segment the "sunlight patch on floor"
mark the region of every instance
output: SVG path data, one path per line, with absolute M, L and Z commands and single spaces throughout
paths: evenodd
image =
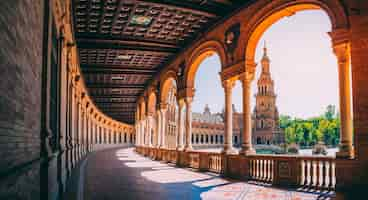
M 227 184 L 230 182 L 221 178 L 214 178 L 214 179 L 202 181 L 200 181 L 193 183 L 193 185 L 201 188 L 210 187 L 218 186 L 219 185 Z
M 149 180 L 160 183 L 175 183 L 190 182 L 207 179 L 211 178 L 211 176 L 204 174 L 193 172 L 183 169 L 178 169 L 174 168 L 174 169 L 159 170 L 151 171 L 145 171 L 141 173 L 141 175 Z

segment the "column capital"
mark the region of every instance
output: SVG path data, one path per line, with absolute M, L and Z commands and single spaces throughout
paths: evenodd
M 343 43 L 337 44 L 333 46 L 333 51 L 336 56 L 338 60 L 338 62 L 344 62 L 348 61 L 349 56 L 350 52 L 350 43 L 347 42 Z
M 193 99 L 193 97 L 185 97 L 184 99 L 186 104 L 188 104 L 192 103 Z
M 225 90 L 225 92 L 230 90 L 234 87 L 236 82 L 234 81 L 236 80 L 229 79 L 228 80 L 224 80 L 222 81 L 222 85 Z
M 179 108 L 183 108 L 185 104 L 185 102 L 184 98 L 177 98 L 177 101 Z
M 159 105 L 159 109 L 162 110 L 166 110 L 168 106 L 168 104 L 166 103 L 160 103 Z
M 340 44 L 346 43 L 350 43 L 351 37 L 351 33 L 350 29 L 346 28 L 337 28 L 339 29 L 335 29 L 328 33 L 331 38 L 332 44 L 332 46 L 336 46 Z
M 239 79 L 242 80 L 243 83 L 247 83 L 252 81 L 253 80 L 254 80 L 256 72 L 256 68 L 257 64 L 253 61 L 247 60 L 245 63 L 245 70 L 244 72 L 240 74 Z
M 244 87 L 244 83 L 246 85 L 249 85 L 250 82 L 254 80 L 255 76 L 255 70 L 253 71 L 248 71 L 244 72 L 240 75 L 240 79 L 242 82 Z
M 195 89 L 192 87 L 187 87 L 185 88 L 179 89 L 177 92 L 177 97 L 180 98 L 193 97 L 195 93 Z
M 149 117 L 153 117 L 154 113 L 155 112 L 150 111 L 149 112 L 148 111 L 146 115 L 149 119 Z

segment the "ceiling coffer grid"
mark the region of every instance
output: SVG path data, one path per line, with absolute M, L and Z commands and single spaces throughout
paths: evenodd
M 134 123 L 136 104 L 139 95 L 143 92 L 146 85 L 158 71 L 170 62 L 183 48 L 187 46 L 212 25 L 241 6 L 248 2 L 244 0 L 125 0 L 73 0 L 73 15 L 74 27 L 81 67 L 89 92 L 97 105 L 107 114 L 116 119 L 128 123 Z

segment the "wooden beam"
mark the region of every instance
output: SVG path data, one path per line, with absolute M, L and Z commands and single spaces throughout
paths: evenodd
M 77 43 L 79 48 L 94 49 L 109 49 L 130 50 L 149 51 L 160 52 L 170 54 L 178 52 L 180 49 L 179 47 L 173 44 L 167 44 L 159 42 L 153 42 L 136 40 L 129 40 L 122 38 L 106 38 L 106 36 L 100 35 L 97 36 L 95 35 L 92 36 L 88 34 L 84 35 L 79 35 L 82 37 L 77 39 Z
M 94 74 L 98 73 L 111 74 L 130 74 L 149 75 L 154 75 L 158 71 L 154 69 L 130 68 L 128 68 L 121 66 L 116 66 L 96 65 L 89 65 L 83 64 L 82 66 L 81 64 L 82 70 L 82 72 L 86 74 Z
M 92 96 L 94 98 L 137 98 L 140 96 L 138 95 L 122 94 L 97 94 L 99 95 L 95 94 L 90 94 L 90 96 Z
M 86 84 L 88 88 L 93 89 L 125 89 L 144 89 L 145 87 L 144 85 L 136 84 L 107 84 L 93 83 L 89 83 L 87 84 Z
M 104 101 L 99 101 L 95 100 L 94 103 L 98 104 L 102 103 L 107 104 L 114 104 L 129 103 L 136 103 L 135 99 L 134 101 L 114 101 L 114 102 L 103 100 Z

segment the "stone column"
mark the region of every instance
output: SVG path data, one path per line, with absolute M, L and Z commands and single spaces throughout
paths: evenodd
M 136 125 L 136 145 L 139 146 L 140 146 L 140 125 L 139 120 L 137 120 Z
M 336 154 L 337 157 L 344 158 L 349 158 L 353 157 L 352 134 L 353 130 L 352 121 L 351 98 L 351 77 L 349 43 L 345 42 L 345 43 L 334 45 L 333 49 L 338 61 L 339 90 L 339 96 L 340 118 L 341 122 L 340 129 L 340 145 L 339 150 Z
M 177 150 L 183 150 L 183 141 L 184 123 L 184 118 L 183 114 L 184 104 L 184 99 L 178 99 L 178 122 L 177 139 Z
M 106 126 L 107 125 L 103 124 L 102 131 L 102 144 L 106 144 L 106 138 L 107 140 L 106 135 L 107 135 L 106 130 Z
M 145 120 L 143 119 L 140 121 L 141 125 L 141 146 L 145 146 L 145 125 L 144 127 L 145 123 L 144 124 Z
M 156 122 L 157 124 L 156 137 L 155 141 L 156 139 L 156 148 L 162 147 L 161 146 L 161 113 L 159 109 L 157 111 L 157 118 Z
M 232 90 L 235 85 L 235 81 L 231 80 L 224 80 L 222 84 L 224 88 L 225 96 L 225 140 L 224 144 L 223 153 L 228 154 L 232 154 L 236 153 L 233 147 L 233 139 L 232 141 L 233 135 L 233 118 L 232 99 Z
M 192 135 L 192 101 L 192 97 L 187 97 L 185 98 L 186 110 L 186 117 L 185 132 L 186 130 L 185 144 L 184 151 L 190 151 L 193 149 L 191 141 Z
M 252 133 L 251 112 L 251 107 L 250 103 L 251 99 L 251 83 L 254 78 L 255 70 L 255 65 L 254 63 L 252 64 L 247 64 L 246 68 L 250 71 L 244 72 L 244 73 L 241 78 L 242 79 L 243 95 L 243 131 L 242 144 L 242 148 L 240 152 L 240 154 L 247 155 L 256 153 L 252 146 Z
M 152 140 L 151 142 L 152 132 L 152 116 L 150 113 L 147 117 L 147 144 L 150 148 L 152 145 Z
M 166 105 L 161 105 L 160 111 L 161 113 L 161 141 L 160 148 L 165 148 L 167 147 L 166 142 L 166 112 L 167 110 Z

